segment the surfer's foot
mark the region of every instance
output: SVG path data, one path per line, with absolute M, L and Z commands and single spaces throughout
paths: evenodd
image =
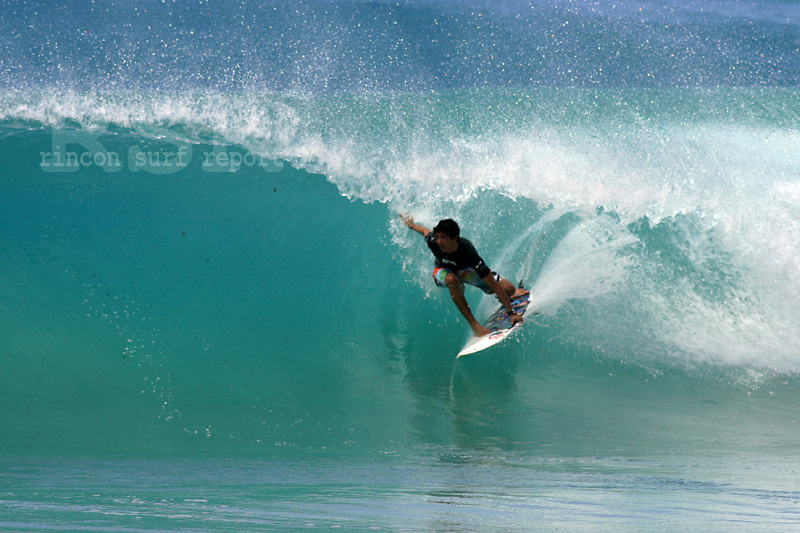
M 476 337 L 481 337 L 489 334 L 493 332 L 491 330 L 480 325 L 476 325 L 478 326 L 473 327 L 473 332 Z
M 514 294 L 511 298 L 515 298 L 529 294 L 529 291 L 523 288 L 517 288 L 515 293 Z

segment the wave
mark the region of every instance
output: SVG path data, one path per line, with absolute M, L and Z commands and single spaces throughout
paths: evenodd
M 643 383 L 659 383 L 642 394 L 653 399 L 672 394 L 663 411 L 699 401 L 695 390 L 716 389 L 724 397 L 777 390 L 782 397 L 795 386 L 800 338 L 793 326 L 800 312 L 800 255 L 794 242 L 800 219 L 797 93 L 790 89 L 658 90 L 496 89 L 376 93 L 74 92 L 7 91 L 0 95 L 0 142 L 9 159 L 2 172 L 2 312 L 6 316 L 4 402 L 47 414 L 42 422 L 19 413 L 4 423 L 27 445 L 46 422 L 50 435 L 82 427 L 95 439 L 105 427 L 118 439 L 133 434 L 131 447 L 142 446 L 151 434 L 169 433 L 169 447 L 197 441 L 293 449 L 400 448 L 409 435 L 440 446 L 452 440 L 417 420 L 431 411 L 454 410 L 460 420 L 450 431 L 477 442 L 474 387 L 504 405 L 540 400 L 541 375 L 557 375 L 544 390 L 586 386 L 585 400 L 612 403 L 617 391 L 640 391 Z M 507 276 L 526 278 L 540 314 L 513 340 L 490 356 L 454 365 L 453 357 L 467 331 L 448 298 L 430 284 L 430 258 L 421 241 L 395 217 L 406 210 L 428 225 L 445 216 L 456 218 L 491 266 Z M 79 156 L 76 172 L 54 172 L 46 168 L 58 150 Z M 502 422 L 501 434 L 544 445 L 543 437 Z M 569 436 L 576 411 L 555 407 L 566 421 L 550 433 Z M 118 169 L 97 164 L 99 151 L 120 156 Z M 470 299 L 482 313 L 493 304 L 472 294 Z M 398 421 L 398 405 L 413 415 Z M 139 166 L 139 153 L 157 155 Z
M 680 239 L 698 239 L 681 243 L 694 264 L 703 264 L 707 254 L 729 253 L 731 263 L 751 276 L 751 292 L 769 299 L 769 307 L 787 308 L 779 301 L 800 296 L 800 257 L 792 243 L 798 227 L 796 177 L 800 163 L 792 147 L 797 144 L 797 98 L 793 91 L 776 90 L 604 92 L 578 91 L 483 91 L 445 93 L 301 96 L 267 95 L 230 95 L 211 92 L 179 94 L 51 94 L 5 93 L 0 118 L 7 127 L 29 124 L 94 133 L 99 144 L 121 140 L 134 145 L 142 139 L 168 146 L 197 143 L 241 147 L 253 154 L 325 176 L 344 195 L 355 200 L 386 203 L 395 211 L 406 210 L 423 217 L 465 214 L 478 227 L 491 225 L 494 214 L 484 207 L 476 210 L 487 190 L 563 213 L 574 212 L 587 221 L 603 220 L 605 211 L 617 219 L 617 235 L 601 237 L 624 249 L 631 239 L 645 247 L 637 228 L 658 226 L 663 222 L 676 228 L 698 226 L 697 230 L 683 230 Z M 706 249 L 712 241 L 725 252 Z M 395 226 L 395 239 L 403 242 Z

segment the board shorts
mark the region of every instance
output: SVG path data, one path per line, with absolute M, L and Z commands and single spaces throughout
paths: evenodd
M 442 287 L 446 287 L 445 278 L 448 274 L 452 272 L 456 274 L 461 282 L 480 288 L 485 294 L 493 294 L 494 292 L 489 286 L 477 273 L 474 269 L 470 268 L 455 271 L 451 269 L 443 267 L 436 267 L 433 272 L 433 277 L 437 286 Z M 501 276 L 492 270 L 491 274 L 499 283 Z

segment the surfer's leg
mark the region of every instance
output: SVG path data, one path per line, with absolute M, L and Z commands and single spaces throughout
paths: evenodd
M 516 292 L 516 288 L 510 281 L 505 278 L 501 277 L 499 281 L 500 286 L 506 293 L 509 297 L 514 296 Z
M 508 279 L 501 277 L 500 276 L 498 281 L 501 287 L 506 293 L 510 298 L 512 298 L 530 293 L 525 289 L 514 286 Z
M 468 322 L 473 332 L 477 336 L 483 336 L 492 332 L 481 325 L 475 318 L 471 311 L 463 291 L 463 284 L 460 279 L 455 273 L 450 272 L 445 276 L 444 281 L 456 306 Z

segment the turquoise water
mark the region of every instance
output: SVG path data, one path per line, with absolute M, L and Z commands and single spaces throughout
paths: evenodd
M 23 4 L 4 6 L 5 55 L 0 94 L 0 338 L 0 528 L 7 530 L 228 531 L 321 528 L 408 530 L 793 530 L 798 523 L 800 253 L 797 248 L 800 162 L 797 17 L 791 3 L 666 3 L 659 5 L 475 3 L 459 7 L 446 2 L 349 4 L 336 2 L 204 7 L 181 3 L 101 4 L 89 9 L 63 2 L 46 11 Z M 455 362 L 469 330 L 447 294 L 432 285 L 430 253 L 396 216 L 406 211 L 426 226 L 452 216 L 491 266 L 513 280 L 524 276 L 539 314 L 507 343 Z M 485 317 L 496 304 L 468 288 L 468 300 Z
M 519 461 L 512 457 L 443 454 L 433 462 L 336 463 L 318 459 L 311 462 L 270 462 L 242 460 L 65 460 L 4 463 L 4 477 L 14 481 L 13 500 L 4 492 L 4 510 L 0 526 L 9 530 L 158 531 L 261 531 L 293 529 L 497 531 L 518 530 L 682 530 L 686 529 L 759 531 L 792 530 L 796 524 L 796 493 L 777 486 L 762 488 L 750 483 L 731 483 L 727 475 L 688 464 L 654 465 L 633 460 Z M 786 479 L 794 466 L 765 469 L 756 463 L 758 475 Z M 722 481 L 676 479 L 677 471 L 707 478 L 717 475 Z

